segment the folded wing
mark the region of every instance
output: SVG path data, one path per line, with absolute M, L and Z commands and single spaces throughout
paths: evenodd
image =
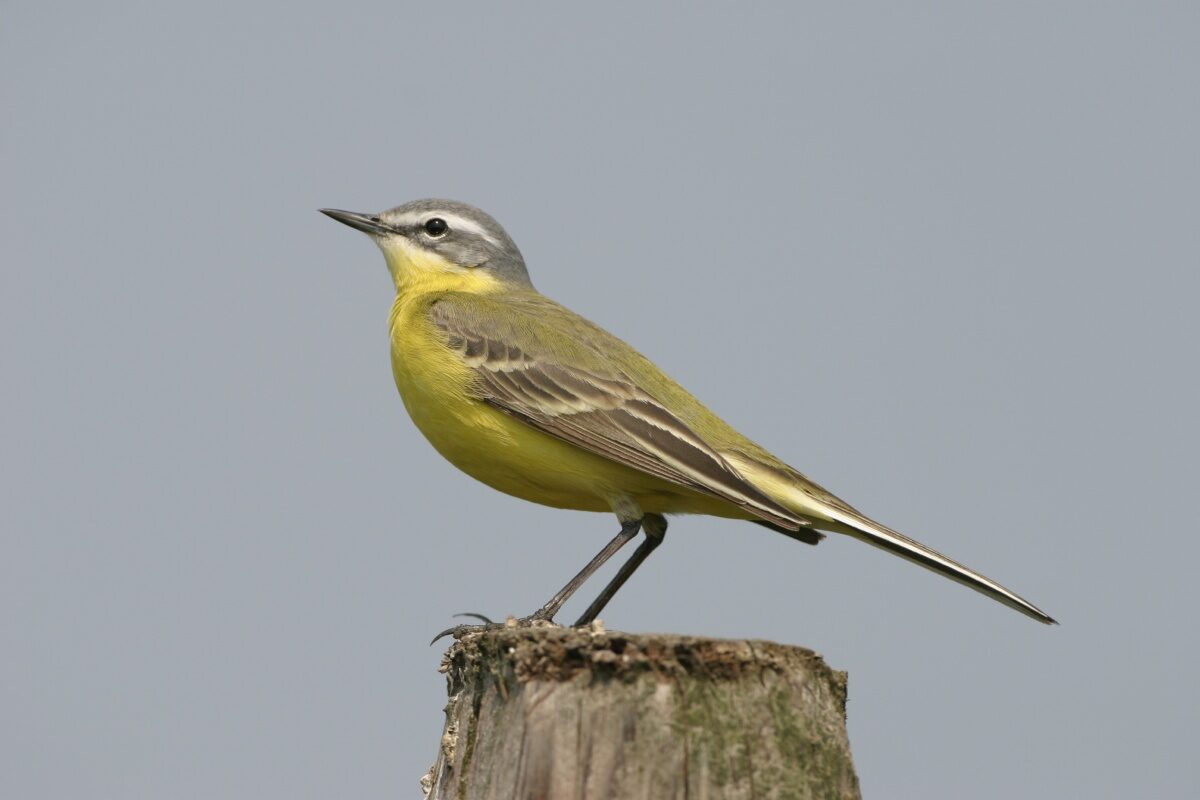
M 444 334 L 447 342 L 477 374 L 480 399 L 538 429 L 584 449 L 690 490 L 718 497 L 779 528 L 800 533 L 799 538 L 815 543 L 820 537 L 809 522 L 772 500 L 737 472 L 716 450 L 647 391 L 615 367 L 588 353 L 586 358 L 565 359 L 532 331 L 510 321 L 502 322 L 480 315 L 469 299 L 442 298 L 431 307 L 430 319 Z M 559 347 L 588 347 L 586 343 L 557 342 Z

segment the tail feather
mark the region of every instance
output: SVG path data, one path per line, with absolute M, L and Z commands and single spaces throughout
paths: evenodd
M 1054 619 L 1034 605 L 1010 590 L 988 578 L 912 539 L 862 516 L 837 509 L 826 509 L 826 513 L 840 524 L 838 531 L 899 556 L 971 588 L 1044 624 L 1058 624 Z
M 757 524 L 775 531 L 795 540 L 811 545 L 817 545 L 821 540 L 825 538 L 823 534 L 816 530 L 810 526 L 802 527 L 798 530 L 792 530 L 765 520 L 751 520 Z
M 802 474 L 780 462 L 769 463 L 736 450 L 728 449 L 721 453 L 744 476 L 767 495 L 795 514 L 795 521 L 815 521 L 816 527 L 843 533 L 906 559 L 969 587 L 1044 624 L 1057 624 L 1055 620 L 1028 601 L 994 581 L 915 541 L 868 518 Z M 770 521 L 755 521 L 813 545 L 819 540 L 811 528 L 803 527 L 798 531 L 792 531 Z

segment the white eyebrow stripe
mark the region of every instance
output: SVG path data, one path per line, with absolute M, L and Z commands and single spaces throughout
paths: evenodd
M 397 226 L 410 225 L 408 224 L 418 225 L 429 219 L 436 217 L 444 219 L 452 230 L 461 230 L 478 236 L 498 247 L 503 247 L 502 243 L 491 233 L 477 222 L 452 212 L 425 211 L 421 212 L 408 212 L 394 219 L 391 223 Z
M 439 214 L 450 226 L 452 230 L 463 230 L 477 235 L 494 245 L 499 247 L 501 244 L 488 230 L 474 221 L 456 214 L 451 213 Z

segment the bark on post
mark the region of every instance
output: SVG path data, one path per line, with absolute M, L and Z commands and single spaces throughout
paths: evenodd
M 860 797 L 845 726 L 846 678 L 809 650 L 762 641 L 718 640 L 671 635 L 607 632 L 598 626 L 581 630 L 554 627 L 506 628 L 468 635 L 449 649 L 443 663 L 449 691 L 445 728 L 435 764 L 422 782 L 430 800 L 757 800 Z

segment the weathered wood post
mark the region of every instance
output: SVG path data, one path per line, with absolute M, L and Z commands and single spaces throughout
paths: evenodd
M 845 726 L 846 675 L 832 670 L 812 651 L 763 641 L 718 640 L 671 635 L 617 633 L 595 626 L 588 629 L 511 627 L 469 634 L 450 648 L 443 662 L 450 698 L 437 760 L 423 781 L 429 800 L 754 800 L 860 797 Z

